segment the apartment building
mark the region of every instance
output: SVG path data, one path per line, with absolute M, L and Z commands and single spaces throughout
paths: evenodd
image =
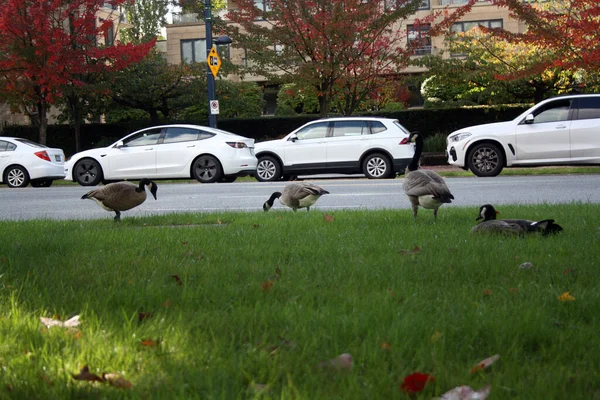
M 169 63 L 174 64 L 185 62 L 206 62 L 207 57 L 205 24 L 203 14 L 181 14 L 173 16 L 173 22 L 166 26 L 167 48 L 167 58 Z M 411 40 L 419 40 L 422 46 L 415 51 L 415 57 L 438 53 L 445 46 L 443 37 L 430 38 L 427 26 L 420 26 L 418 30 L 413 28 L 413 23 L 416 18 L 423 18 L 447 7 L 451 9 L 465 4 L 468 0 L 423 0 L 422 5 L 414 17 L 399 25 L 397 29 L 407 30 L 407 42 Z M 510 17 L 508 10 L 493 5 L 487 0 L 479 0 L 473 7 L 471 11 L 452 27 L 455 32 L 467 31 L 480 24 L 491 28 L 500 27 L 512 32 L 522 32 L 526 29 L 523 23 Z M 244 65 L 244 50 L 232 48 L 226 52 L 231 62 L 238 65 Z M 245 77 L 246 80 L 256 81 L 268 88 L 268 83 L 261 76 Z M 396 6 L 398 0 L 383 0 L 385 8 L 390 9 Z M 405 73 L 417 73 L 424 71 L 416 67 L 406 68 Z M 254 0 L 256 6 L 263 9 L 267 6 L 263 0 Z M 234 0 L 228 0 L 227 6 L 230 10 L 236 7 Z M 224 78 L 235 81 L 240 80 L 238 76 L 228 76 Z M 220 15 L 224 17 L 227 11 L 222 11 Z M 450 54 L 444 53 L 444 57 L 450 57 Z M 268 95 L 265 100 L 269 101 Z

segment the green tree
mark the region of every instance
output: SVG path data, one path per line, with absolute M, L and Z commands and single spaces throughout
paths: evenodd
M 121 30 L 121 36 L 124 42 L 142 43 L 159 36 L 160 30 L 165 24 L 168 11 L 169 0 L 136 0 L 126 4 L 125 8 L 128 22 L 132 27 Z

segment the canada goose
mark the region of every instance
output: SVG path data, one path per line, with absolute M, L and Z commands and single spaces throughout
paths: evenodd
M 535 221 L 523 219 L 507 219 L 497 220 L 496 217 L 499 213 L 491 204 L 487 204 L 480 207 L 479 214 L 475 221 L 483 219 L 484 220 L 471 229 L 471 233 L 499 233 L 511 235 L 518 235 L 522 236 L 527 233 L 540 233 L 544 236 L 557 233 L 563 230 L 561 226 L 555 223 L 553 219 L 548 219 L 539 221 Z
M 419 160 L 422 153 L 423 145 L 423 140 L 418 132 L 412 132 L 409 137 L 410 141 L 415 143 L 415 152 L 411 161 L 407 167 L 406 170 L 403 188 L 411 203 L 414 217 L 416 219 L 419 206 L 428 209 L 433 209 L 434 219 L 437 219 L 437 212 L 439 207 L 445 203 L 450 203 L 454 197 L 451 193 L 442 177 L 434 171 L 419 169 Z
M 273 205 L 274 200 L 278 198 L 281 203 L 293 209 L 294 213 L 299 208 L 306 208 L 308 212 L 311 206 L 324 194 L 329 194 L 328 191 L 318 186 L 311 183 L 301 182 L 296 183 L 292 183 L 285 186 L 283 192 L 274 192 L 268 200 L 264 203 L 263 208 L 265 212 L 270 210 Z
M 140 180 L 139 185 L 127 181 L 111 183 L 96 189 L 90 191 L 81 197 L 81 199 L 91 199 L 95 201 L 103 208 L 108 211 L 113 211 L 117 214 L 114 218 L 115 221 L 120 221 L 120 217 L 121 211 L 125 211 L 138 206 L 144 202 L 147 198 L 145 187 L 149 187 L 151 193 L 156 201 L 157 186 L 154 182 L 146 178 Z

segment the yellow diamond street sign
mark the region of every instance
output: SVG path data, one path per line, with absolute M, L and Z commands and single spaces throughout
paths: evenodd
M 215 46 L 213 45 L 211 49 L 207 58 L 207 62 L 210 69 L 214 77 L 216 78 L 219 70 L 222 63 Z

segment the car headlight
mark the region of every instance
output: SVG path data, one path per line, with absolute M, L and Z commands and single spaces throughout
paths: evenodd
M 448 138 L 448 144 L 458 142 L 471 136 L 471 133 L 467 132 L 464 132 L 453 135 L 450 135 Z

